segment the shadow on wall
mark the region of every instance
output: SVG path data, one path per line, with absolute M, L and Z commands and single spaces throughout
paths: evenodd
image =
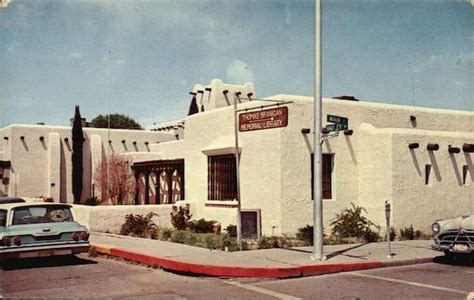
M 467 165 L 468 173 L 469 171 L 470 175 L 471 182 L 474 182 L 474 168 L 471 157 L 469 152 L 464 152 L 464 154 Z
M 463 183 L 461 175 L 458 167 L 457 164 L 455 157 L 453 153 L 451 153 L 449 154 L 451 162 L 452 163 L 455 174 L 457 181 L 458 185 L 461 186 L 463 185 Z
M 28 153 L 29 149 L 29 148 L 25 140 L 24 136 L 21 136 L 20 138 L 23 146 L 26 152 L 27 151 Z
M 345 139 L 348 147 L 351 158 L 355 165 L 356 163 L 357 165 L 357 158 L 355 154 L 351 139 L 350 140 L 350 136 L 345 135 Z
M 418 160 L 416 156 L 415 150 L 414 149 L 410 149 L 410 154 L 411 154 L 414 165 L 420 177 L 421 176 L 422 176 L 421 170 L 420 169 Z
M 434 151 L 428 151 L 429 156 L 430 158 L 431 164 L 435 173 L 435 174 L 437 181 L 441 181 L 441 175 L 439 169 L 439 167 L 437 163 L 436 158 L 433 152 Z
M 45 138 L 41 136 L 39 139 L 42 146 L 44 150 L 47 150 L 47 146 L 45 140 L 43 139 Z

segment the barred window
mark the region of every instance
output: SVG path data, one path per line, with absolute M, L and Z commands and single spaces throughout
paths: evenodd
M 322 157 L 322 195 L 323 199 L 332 199 L 332 173 L 334 154 L 323 154 Z M 314 154 L 311 154 L 311 194 L 313 200 L 314 198 Z
M 237 185 L 236 164 L 235 155 L 232 154 L 228 155 L 208 156 L 208 200 L 235 200 L 237 197 Z

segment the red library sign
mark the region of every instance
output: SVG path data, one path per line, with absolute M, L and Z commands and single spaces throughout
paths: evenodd
M 257 130 L 269 129 L 273 128 L 286 127 L 288 123 L 288 107 L 279 107 L 277 108 L 269 109 L 251 112 L 243 113 L 239 114 L 239 131 L 241 132 Z

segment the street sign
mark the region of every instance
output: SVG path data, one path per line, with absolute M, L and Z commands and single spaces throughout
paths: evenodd
M 347 130 L 348 128 L 349 127 L 345 124 L 328 124 L 326 127 L 326 128 L 329 132 L 338 131 Z
M 343 117 L 339 116 L 331 115 L 327 115 L 327 122 L 333 123 L 344 124 L 348 124 L 348 118 Z
M 333 123 L 327 125 L 326 128 L 329 132 L 334 131 L 348 130 L 348 118 L 343 117 L 334 115 L 327 115 L 327 122 Z
M 278 108 L 262 110 L 253 112 L 243 113 L 239 114 L 239 122 L 238 127 L 240 132 L 267 129 L 282 127 L 286 127 L 288 123 L 288 107 L 278 107 Z

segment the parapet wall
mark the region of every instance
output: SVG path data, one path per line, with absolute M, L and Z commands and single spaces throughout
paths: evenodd
M 125 216 L 131 213 L 145 216 L 151 212 L 158 214 L 153 218 L 153 222 L 160 228 L 172 228 L 170 214 L 173 204 L 165 204 L 163 205 L 136 205 L 132 206 L 128 205 L 111 205 L 97 206 L 73 205 L 73 214 L 76 221 L 85 226 L 91 231 L 114 233 L 119 233 L 121 226 L 125 221 Z M 194 202 L 186 201 L 180 201 L 174 205 L 180 206 L 184 206 L 189 203 L 190 205 L 191 214 L 195 215 L 195 207 Z

